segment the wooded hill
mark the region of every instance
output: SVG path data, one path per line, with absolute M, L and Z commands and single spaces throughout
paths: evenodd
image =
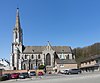
M 87 58 L 92 57 L 90 56 L 100 55 L 100 43 L 95 43 L 95 44 L 81 48 L 80 47 L 76 48 L 73 49 L 73 53 L 76 55 L 76 59 L 77 63 L 79 63 Z

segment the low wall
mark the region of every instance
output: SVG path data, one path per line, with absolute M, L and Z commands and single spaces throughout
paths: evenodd
M 30 71 L 26 70 L 4 70 L 3 69 L 2 74 L 5 74 L 10 73 L 8 74 L 15 73 L 20 73 L 25 72 L 36 71 L 38 73 L 40 71 L 44 73 L 44 71 L 42 70 L 28 70 Z

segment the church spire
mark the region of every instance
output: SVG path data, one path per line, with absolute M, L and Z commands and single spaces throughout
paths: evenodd
M 20 21 L 19 10 L 19 8 L 17 8 L 16 15 L 16 22 L 15 27 L 16 29 L 20 29 L 21 28 Z
M 23 34 L 20 23 L 20 19 L 19 12 L 19 8 L 17 8 L 16 15 L 16 21 L 15 26 L 13 30 L 13 35 L 14 37 L 13 42 L 16 43 L 21 44 L 19 43 L 23 44 Z

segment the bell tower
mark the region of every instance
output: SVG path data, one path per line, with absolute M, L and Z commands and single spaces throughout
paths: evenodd
M 22 44 L 23 44 L 23 40 L 22 36 L 22 34 L 23 36 L 21 27 L 20 23 L 20 19 L 19 12 L 19 8 L 17 8 L 16 17 L 16 21 L 15 26 L 13 30 L 13 43 Z
M 10 62 L 12 69 L 16 70 L 20 68 L 19 67 L 18 64 L 19 66 L 20 53 L 22 53 L 23 39 L 23 34 L 20 23 L 19 9 L 20 8 L 17 8 L 16 15 L 16 21 L 15 26 L 13 30 L 13 39 L 11 53 L 11 61 Z

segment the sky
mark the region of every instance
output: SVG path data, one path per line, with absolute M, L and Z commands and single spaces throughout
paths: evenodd
M 48 41 L 54 46 L 71 46 L 72 48 L 88 46 L 100 41 L 100 0 L 0 0 L 0 58 L 5 58 L 9 60 L 10 58 L 11 50 L 11 46 L 13 38 L 13 29 L 15 25 L 16 15 L 16 11 L 17 7 L 19 7 L 20 19 L 21 25 L 22 30 L 23 28 L 23 44 L 26 46 L 42 46 L 47 45 L 47 41 Z

